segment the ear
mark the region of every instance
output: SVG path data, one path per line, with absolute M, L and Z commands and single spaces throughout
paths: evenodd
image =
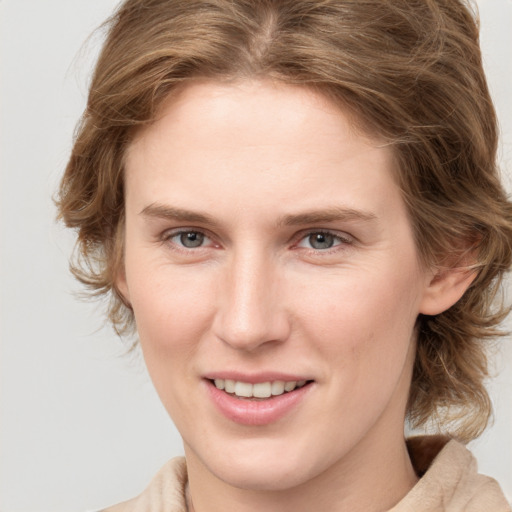
M 121 265 L 115 274 L 114 285 L 115 290 L 122 301 L 127 307 L 131 309 L 130 297 L 129 290 L 127 283 L 126 275 L 124 265 Z
M 113 258 L 111 266 L 112 270 L 112 276 L 113 288 L 118 296 L 127 307 L 131 309 L 131 306 L 129 292 L 126 275 L 124 250 L 125 244 L 125 218 L 123 214 L 116 227 L 115 246 L 113 253 Z
M 420 305 L 420 313 L 431 316 L 439 314 L 445 311 L 455 304 L 463 295 L 477 276 L 477 271 L 470 266 L 438 269 L 431 274 Z

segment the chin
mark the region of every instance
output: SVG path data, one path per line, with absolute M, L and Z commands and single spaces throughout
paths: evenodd
M 232 486 L 241 489 L 259 491 L 282 491 L 296 487 L 310 479 L 310 475 L 303 474 L 301 470 L 305 465 L 294 462 L 279 461 L 279 464 L 269 464 L 268 460 L 264 464 L 255 463 L 251 459 L 228 467 L 224 464 L 219 467 L 211 468 L 212 472 L 220 479 Z
M 282 491 L 296 487 L 310 480 L 325 470 L 329 466 L 328 457 L 323 457 L 317 462 L 310 457 L 312 451 L 310 445 L 303 446 L 289 438 L 280 442 L 249 439 L 245 440 L 236 447 L 234 442 L 229 449 L 225 448 L 221 453 L 210 453 L 205 457 L 201 458 L 201 463 L 206 470 L 217 478 L 234 487 L 241 489 L 259 491 Z

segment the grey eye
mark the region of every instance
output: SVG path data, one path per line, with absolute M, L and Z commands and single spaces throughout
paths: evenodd
M 180 244 L 187 248 L 195 248 L 199 247 L 204 244 L 205 235 L 199 232 L 193 231 L 183 232 L 178 235 Z
M 308 236 L 308 241 L 311 247 L 319 250 L 332 248 L 334 245 L 336 237 L 332 234 L 328 233 L 324 233 L 318 232 L 320 233 L 313 233 Z

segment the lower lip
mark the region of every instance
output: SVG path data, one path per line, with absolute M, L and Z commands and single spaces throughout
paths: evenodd
M 260 426 L 269 424 L 277 421 L 289 413 L 297 407 L 311 389 L 313 383 L 309 383 L 302 387 L 286 393 L 266 399 L 253 400 L 247 399 L 241 399 L 236 397 L 216 388 L 210 380 L 206 381 L 208 391 L 211 399 L 223 415 L 233 422 L 244 425 L 255 426 Z

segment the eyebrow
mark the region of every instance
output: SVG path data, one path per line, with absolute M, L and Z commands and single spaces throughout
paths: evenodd
M 288 214 L 278 219 L 277 226 L 291 226 L 320 223 L 329 223 L 339 221 L 362 221 L 366 222 L 378 219 L 374 213 L 343 207 L 330 207 L 323 209 L 317 209 L 294 214 Z M 218 224 L 213 217 L 205 213 L 170 206 L 157 203 L 153 203 L 145 207 L 139 214 L 148 217 L 159 218 L 173 221 L 192 222 L 210 226 L 214 226 Z
M 212 226 L 216 224 L 214 218 L 204 213 L 189 210 L 155 203 L 153 203 L 145 207 L 140 213 L 142 216 L 178 221 L 195 222 Z
M 321 223 L 327 223 L 339 221 L 362 221 L 366 222 L 377 219 L 377 217 L 374 213 L 343 207 L 331 207 L 324 209 L 307 211 L 296 214 L 285 215 L 279 222 L 279 224 L 290 226 L 297 225 Z

